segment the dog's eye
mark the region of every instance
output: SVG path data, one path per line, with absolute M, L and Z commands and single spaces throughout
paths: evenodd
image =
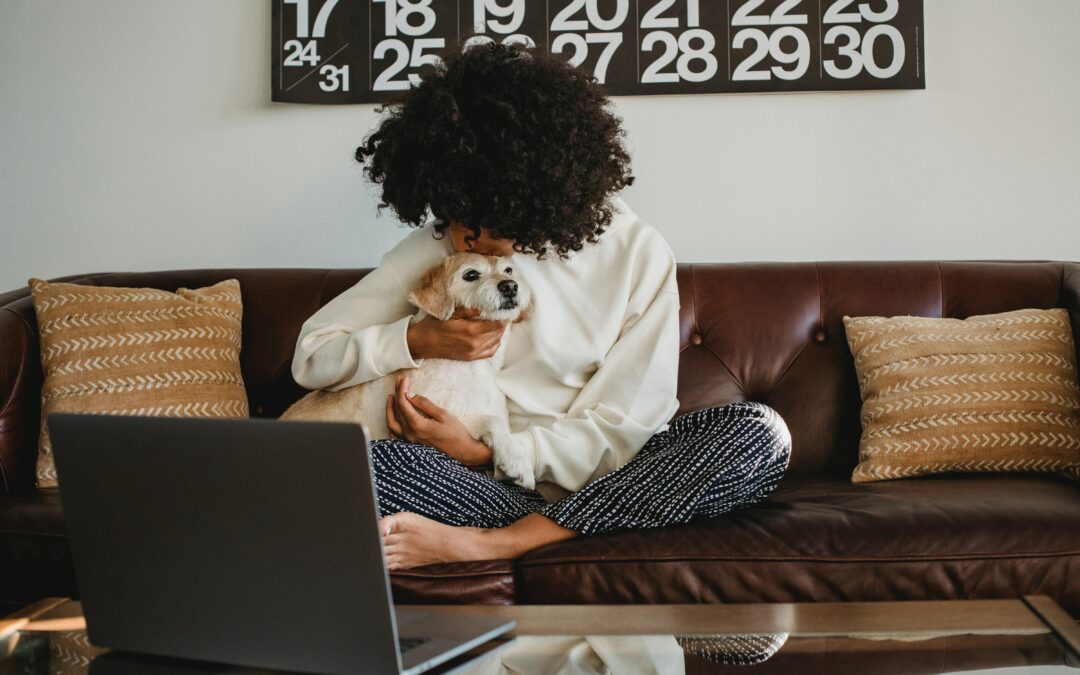
M 475 281 L 479 279 L 480 275 L 478 271 L 472 269 L 468 269 L 463 275 L 463 279 L 470 282 Z
M 512 268 L 508 267 L 503 271 L 507 274 L 511 274 L 512 272 Z

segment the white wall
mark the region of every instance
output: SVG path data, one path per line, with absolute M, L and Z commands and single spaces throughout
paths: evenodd
M 0 292 L 24 285 L 29 275 L 46 278 L 79 272 L 216 267 L 368 267 L 409 231 L 388 212 L 376 219 L 374 187 L 366 183 L 351 153 L 376 121 L 373 104 L 342 107 L 270 103 L 270 5 L 266 0 L 111 0 L 107 2 L 4 0 L 0 4 Z M 926 91 L 627 97 L 613 99 L 629 131 L 637 183 L 623 194 L 627 202 L 665 235 L 680 261 L 1004 258 L 1080 259 L 1080 2 L 1070 0 L 925 0 L 927 87 Z

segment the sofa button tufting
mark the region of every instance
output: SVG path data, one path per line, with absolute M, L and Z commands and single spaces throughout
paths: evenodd
M 700 345 L 703 341 L 703 337 L 699 334 L 693 334 L 690 338 L 690 342 L 695 345 Z
M 818 329 L 813 336 L 814 341 L 818 343 L 822 343 L 826 341 L 826 334 L 824 330 Z

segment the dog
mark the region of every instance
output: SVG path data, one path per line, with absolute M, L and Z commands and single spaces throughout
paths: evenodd
M 511 440 L 506 399 L 496 383 L 495 375 L 502 366 L 508 334 L 513 324 L 525 320 L 532 314 L 534 303 L 531 287 L 514 271 L 510 258 L 463 252 L 452 254 L 425 271 L 408 297 L 409 302 L 418 308 L 414 323 L 428 315 L 443 321 L 450 319 L 458 307 L 478 309 L 478 319 L 508 321 L 499 347 L 492 357 L 468 361 L 425 357 L 418 368 L 408 368 L 338 391 L 314 390 L 292 405 L 281 415 L 280 419 L 353 422 L 366 426 L 371 440 L 391 438 L 386 417 L 386 395 L 395 393 L 397 376 L 411 376 L 411 389 L 458 417 L 472 436 L 492 448 L 494 465 L 524 488 L 535 489 L 535 480 L 531 461 Z

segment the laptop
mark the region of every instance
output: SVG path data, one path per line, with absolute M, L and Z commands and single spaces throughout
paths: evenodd
M 515 628 L 513 620 L 394 608 L 384 561 L 366 427 L 357 424 L 250 418 L 182 418 L 56 412 L 47 417 L 76 577 L 90 640 L 99 646 L 148 654 L 292 671 L 328 673 L 419 673 L 446 662 Z

